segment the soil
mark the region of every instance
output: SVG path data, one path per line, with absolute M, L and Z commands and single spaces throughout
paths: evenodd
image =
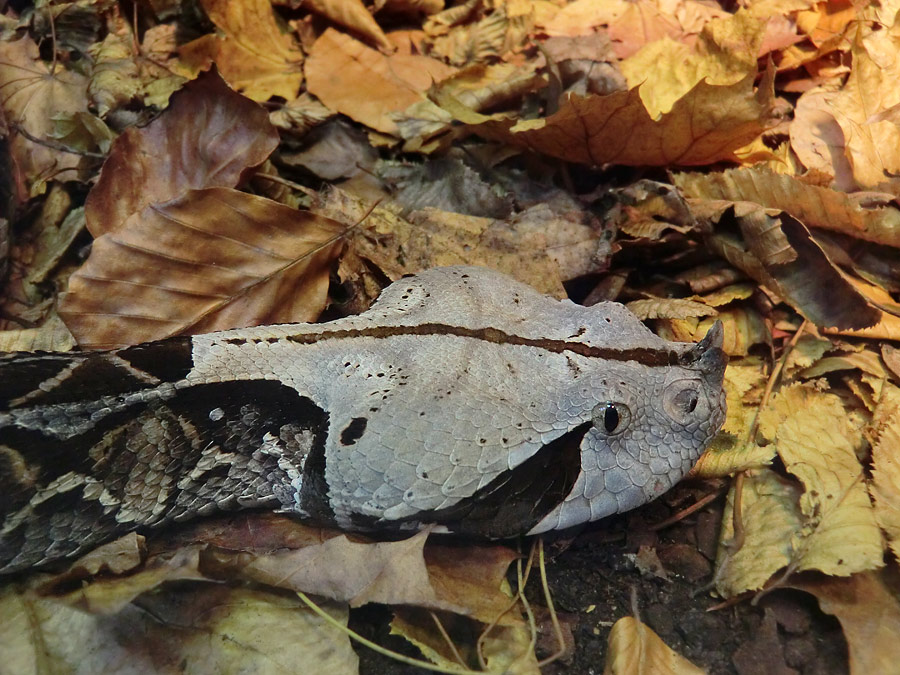
M 684 484 L 659 501 L 625 515 L 605 520 L 572 535 L 547 542 L 547 573 L 553 600 L 575 648 L 562 659 L 544 668 L 546 675 L 591 675 L 604 673 L 608 634 L 615 621 L 633 613 L 633 595 L 640 619 L 652 628 L 667 645 L 708 673 L 746 675 L 840 675 L 848 672 L 847 647 L 838 621 L 820 611 L 814 597 L 794 590 L 773 590 L 754 603 L 752 594 L 728 604 L 707 589 L 712 579 L 723 496 L 702 510 L 656 532 L 652 524 L 662 522 L 716 486 L 709 484 Z M 389 609 L 369 606 L 351 614 L 351 628 L 389 648 L 421 658 L 402 638 L 388 636 Z M 359 646 L 360 675 L 417 675 L 428 671 L 397 662 Z M 555 650 L 555 641 L 547 633 L 539 643 L 538 656 L 543 657 Z M 528 596 L 536 604 L 543 603 L 537 591 Z

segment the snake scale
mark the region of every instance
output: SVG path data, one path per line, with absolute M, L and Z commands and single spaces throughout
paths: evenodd
M 17 353 L 0 356 L 0 573 L 10 573 L 75 556 L 121 534 L 235 509 L 268 509 L 293 514 L 314 523 L 368 532 L 415 530 L 430 524 L 439 530 L 480 537 L 500 538 L 566 528 L 639 506 L 665 492 L 689 471 L 724 421 L 722 327 L 717 323 L 699 344 L 669 342 L 656 336 L 620 304 L 607 302 L 588 307 L 549 298 L 497 272 L 475 267 L 437 268 L 393 283 L 367 312 L 328 323 L 263 326 L 159 341 L 107 352 Z

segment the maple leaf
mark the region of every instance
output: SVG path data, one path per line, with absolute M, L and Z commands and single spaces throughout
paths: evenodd
M 38 46 L 26 35 L 15 42 L 0 41 L 0 107 L 6 124 L 11 130 L 9 153 L 14 166 L 17 195 L 21 202 L 44 192 L 46 182 L 51 179 L 74 180 L 82 157 L 54 147 L 55 118 L 87 111 L 87 77 L 58 67 L 52 73 L 39 57 Z

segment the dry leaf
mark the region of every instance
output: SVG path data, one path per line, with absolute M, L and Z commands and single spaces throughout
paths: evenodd
M 88 92 L 99 116 L 103 119 L 113 110 L 126 105 L 137 99 L 143 92 L 138 65 L 135 60 L 131 45 L 121 36 L 110 32 L 102 42 L 96 43 L 88 50 L 94 61 L 94 67 L 88 88 Z
M 874 500 L 876 519 L 886 535 L 895 557 L 900 559 L 900 457 L 897 452 L 900 447 L 900 389 L 890 384 L 884 389 L 873 422 L 875 439 L 872 445 L 872 482 L 870 486 L 870 492 Z
M 293 37 L 284 31 L 277 20 L 269 0 L 202 0 L 201 4 L 209 17 L 224 34 L 221 38 L 215 35 L 204 36 L 181 47 L 179 51 L 182 61 L 196 71 L 207 67 L 211 60 L 215 62 L 223 76 L 230 84 L 249 98 L 258 101 L 265 101 L 275 95 L 291 101 L 298 95 L 303 78 L 301 67 L 303 55 Z
M 391 280 L 435 266 L 474 264 L 495 268 L 556 297 L 566 297 L 562 284 L 562 273 L 586 274 L 608 256 L 608 242 L 598 237 L 590 227 L 555 216 L 543 205 L 525 211 L 509 221 L 495 220 L 430 209 L 415 212 L 406 220 L 383 208 L 376 208 L 353 233 L 352 247 L 356 255 L 371 261 Z M 315 212 L 350 223 L 359 221 L 368 212 L 365 204 L 334 188 L 329 192 L 324 203 L 314 208 Z
M 439 61 L 425 56 L 397 54 L 389 57 L 334 29 L 328 29 L 314 44 L 305 68 L 309 92 L 317 97 L 328 107 L 380 132 L 398 135 L 398 128 L 391 115 L 402 111 L 414 104 L 426 100 L 424 93 L 436 82 L 441 81 L 456 71 Z
M 882 311 L 869 303 L 866 299 L 831 261 L 811 235 L 803 223 L 786 213 L 767 210 L 760 206 L 749 202 L 736 202 L 720 221 L 720 231 L 708 238 L 707 243 L 711 249 L 782 298 L 817 326 L 838 328 L 842 330 L 866 328 L 877 324 L 882 315 Z M 722 227 L 732 213 L 743 237 L 739 239 Z
M 769 469 L 758 469 L 745 474 L 741 499 L 741 518 L 744 529 L 744 541 L 740 549 L 733 551 L 731 545 L 734 535 L 733 523 L 734 485 L 730 490 L 723 516 L 717 560 L 716 589 L 725 598 L 733 597 L 743 592 L 762 588 L 772 575 L 792 561 L 794 554 L 791 543 L 792 537 L 802 526 L 802 517 L 797 503 L 801 491 Z
M 887 26 L 875 21 L 877 11 L 869 8 L 862 12 L 851 50 L 853 59 L 850 74 L 843 88 L 831 100 L 831 111 L 844 133 L 845 155 L 850 163 L 857 186 L 862 189 L 870 189 L 888 181 L 900 172 L 900 127 L 891 121 L 877 119 L 876 114 L 900 104 L 900 89 L 896 85 L 900 72 L 900 61 L 896 57 L 900 44 L 900 25 L 893 16 Z
M 705 25 L 696 44 L 692 46 L 667 38 L 649 43 L 635 54 L 619 64 L 630 88 L 640 87 L 642 101 L 653 118 L 672 109 L 673 105 L 699 83 L 703 81 L 711 85 L 732 85 L 756 74 L 758 55 L 765 25 L 744 9 L 727 18 L 713 20 Z
M 715 316 L 719 313 L 713 308 L 702 303 L 687 299 L 669 298 L 650 298 L 629 302 L 626 306 L 635 315 L 642 320 L 663 318 L 670 319 L 679 319 Z
M 488 139 L 510 143 L 549 156 L 588 165 L 617 164 L 638 166 L 703 165 L 734 158 L 734 151 L 756 138 L 768 126 L 772 97 L 771 80 L 765 77 L 757 93 L 753 88 L 753 75 L 734 84 L 721 86 L 700 82 L 673 105 L 672 110 L 655 118 L 648 111 L 641 98 L 641 87 L 604 96 L 568 96 L 558 112 L 546 118 L 520 121 L 480 115 L 462 106 L 445 101 L 439 101 L 456 119 L 469 124 L 472 131 Z
M 705 672 L 672 650 L 647 626 L 633 617 L 624 617 L 614 624 L 609 636 L 604 675 L 699 675 Z
M 247 589 L 205 584 L 201 586 L 182 586 L 176 591 L 147 594 L 112 617 L 87 614 L 52 601 L 16 593 L 16 587 L 7 585 L 0 593 L 0 661 L 6 671 L 20 675 L 36 675 L 47 672 L 48 664 L 60 672 L 123 673 L 253 673 L 289 674 L 307 672 L 325 675 L 350 675 L 357 672 L 357 657 L 346 634 L 305 608 L 298 599 Z M 346 625 L 347 608 L 329 604 L 323 608 L 339 623 Z
M 304 0 L 301 5 L 304 9 L 308 9 L 321 15 L 366 37 L 387 54 L 393 53 L 394 49 L 392 44 L 365 6 L 360 0 Z
M 59 311 L 83 348 L 110 348 L 184 334 L 201 333 L 251 325 L 314 321 L 324 307 L 331 265 L 344 245 L 341 236 L 345 228 L 334 220 L 296 210 L 267 199 L 225 188 L 187 191 L 180 198 L 157 204 L 150 204 L 127 218 L 119 228 L 95 239 L 88 261 L 70 277 L 68 292 L 63 295 Z
M 799 502 L 804 519 L 803 526 L 792 538 L 793 551 L 791 566 L 794 570 L 816 569 L 832 575 L 842 576 L 883 566 L 883 549 L 881 536 L 866 488 L 863 469 L 857 457 L 857 449 L 863 442 L 861 431 L 836 396 L 804 385 L 794 385 L 781 390 L 759 417 L 760 435 L 773 441 L 786 469 L 798 477 L 806 489 Z
M 52 74 L 40 58 L 37 45 L 26 35 L 15 42 L 0 41 L 0 106 L 5 124 L 9 129 L 9 152 L 13 166 L 13 176 L 17 198 L 22 202 L 44 192 L 46 182 L 50 180 L 73 180 L 77 178 L 75 170 L 80 164 L 82 157 L 31 141 L 25 134 L 44 141 L 52 141 L 55 128 L 54 118 L 87 111 L 87 80 L 83 75 L 63 69 L 58 63 Z
M 0 352 L 29 351 L 68 351 L 74 348 L 76 344 L 75 340 L 66 326 L 56 313 L 52 313 L 39 328 L 34 328 L 0 331 Z
M 674 182 L 689 197 L 699 199 L 755 202 L 765 207 L 786 211 L 809 227 L 822 228 L 864 240 L 900 248 L 900 211 L 889 194 L 865 193 L 850 195 L 831 189 L 808 184 L 793 177 L 754 167 L 707 174 L 683 173 L 674 175 Z
M 191 189 L 219 186 L 232 187 L 237 185 L 246 169 L 261 164 L 277 145 L 278 135 L 268 122 L 266 112 L 259 106 L 232 91 L 214 71 L 202 75 L 175 94 L 168 109 L 145 128 L 128 128 L 116 141 L 97 182 L 86 200 L 87 229 L 96 237 L 119 229 L 128 218 L 150 205 L 171 200 Z
M 848 578 L 836 578 L 830 577 L 797 579 L 792 581 L 790 586 L 810 593 L 816 597 L 822 610 L 835 616 L 840 622 L 848 647 L 850 673 L 894 673 L 900 660 L 900 608 L 896 575 L 886 571 L 855 574 Z

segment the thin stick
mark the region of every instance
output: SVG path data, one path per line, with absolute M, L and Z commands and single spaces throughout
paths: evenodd
M 430 615 L 437 627 L 445 642 L 456 660 L 463 668 L 467 668 L 467 666 L 460 654 L 453 641 L 449 635 L 440 619 L 434 611 L 429 610 Z
M 558 651 L 538 663 L 538 667 L 543 667 L 561 658 L 567 652 L 567 647 L 550 592 L 547 578 L 544 553 L 543 537 L 538 537 L 538 562 L 542 587 L 545 599 L 558 644 Z
M 416 666 L 430 671 L 455 675 L 469 675 L 474 672 L 479 672 L 467 668 L 463 669 L 439 666 L 423 660 L 409 657 L 387 649 L 363 637 L 338 621 L 326 612 L 303 592 L 297 592 L 298 596 L 305 605 L 329 624 L 347 635 L 353 640 L 365 646 L 382 655 L 409 665 Z

